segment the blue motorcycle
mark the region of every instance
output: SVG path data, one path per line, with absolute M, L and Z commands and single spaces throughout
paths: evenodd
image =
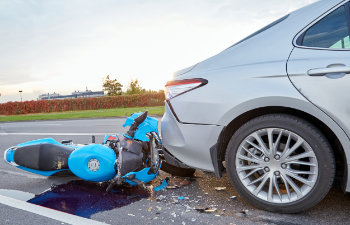
M 128 117 L 123 127 L 130 126 L 129 130 L 124 134 L 110 135 L 106 135 L 102 144 L 73 145 L 71 141 L 62 141 L 61 143 L 51 138 L 40 139 L 19 144 L 6 150 L 4 154 L 4 158 L 6 162 L 20 169 L 45 176 L 49 176 L 65 172 L 71 172 L 78 177 L 87 181 L 97 182 L 110 181 L 107 192 L 115 185 L 120 185 L 124 183 L 131 185 L 138 185 L 150 182 L 155 179 L 161 166 L 162 162 L 161 157 L 164 157 L 162 151 L 162 145 L 158 130 L 158 119 L 151 117 L 147 117 L 147 111 L 143 113 L 135 113 Z

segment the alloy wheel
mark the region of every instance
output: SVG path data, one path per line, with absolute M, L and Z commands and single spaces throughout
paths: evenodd
M 289 130 L 278 128 L 267 128 L 255 131 L 246 137 L 239 146 L 239 148 L 235 157 L 236 163 L 236 171 L 241 182 L 250 193 L 263 200 L 272 203 L 288 203 L 296 201 L 306 196 L 312 189 L 316 183 L 318 175 L 318 164 L 316 156 L 310 145 L 299 135 Z

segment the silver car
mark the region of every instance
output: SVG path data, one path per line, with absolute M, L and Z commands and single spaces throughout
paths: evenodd
M 177 166 L 196 168 L 213 172 L 219 177 L 226 171 L 235 189 L 248 201 L 257 207 L 274 212 L 293 213 L 306 210 L 315 205 L 323 199 L 333 184 L 335 177 L 339 178 L 345 191 L 350 192 L 349 166 L 350 160 L 350 41 L 349 37 L 350 23 L 350 1 L 330 0 L 322 0 L 289 14 L 267 26 L 209 59 L 175 73 L 173 80 L 166 83 L 166 111 L 162 119 L 161 128 L 166 153 Z

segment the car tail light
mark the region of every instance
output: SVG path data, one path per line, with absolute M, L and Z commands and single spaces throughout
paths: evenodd
M 192 90 L 200 87 L 208 83 L 208 81 L 204 79 L 198 78 L 194 78 L 196 79 L 188 79 L 180 80 L 168 81 L 166 85 L 165 86 L 165 96 L 167 100 L 174 98 L 174 97 Z

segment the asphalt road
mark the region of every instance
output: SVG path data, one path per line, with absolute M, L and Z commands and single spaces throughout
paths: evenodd
M 26 172 L 13 167 L 0 160 L 0 195 L 10 196 L 19 199 L 23 196 L 32 196 L 60 189 L 60 193 L 73 191 L 75 195 L 68 195 L 64 198 L 48 199 L 52 202 L 59 204 L 66 209 L 72 206 L 68 201 L 80 196 L 83 200 L 87 196 L 92 199 L 94 205 L 84 204 L 90 211 L 99 208 L 90 215 L 91 220 L 114 224 L 245 224 L 271 224 L 286 225 L 309 224 L 349 224 L 350 199 L 349 195 L 344 195 L 339 187 L 334 187 L 322 202 L 308 212 L 292 215 L 275 214 L 256 209 L 242 200 L 232 187 L 226 175 L 222 179 L 218 179 L 212 174 L 198 170 L 192 180 L 171 177 L 170 187 L 181 186 L 173 189 L 167 189 L 157 192 L 152 191 L 150 185 L 147 190 L 133 189 L 123 189 L 119 196 L 124 201 L 120 204 L 97 206 L 96 202 L 107 196 L 99 190 L 100 186 L 93 186 L 94 184 L 83 184 L 86 189 L 76 186 L 77 178 L 72 176 L 48 178 Z M 0 123 L 0 154 L 2 155 L 5 149 L 22 142 L 47 137 L 52 137 L 59 141 L 69 139 L 76 143 L 91 143 L 91 135 L 95 134 L 97 143 L 102 142 L 103 134 L 112 134 L 126 130 L 122 126 L 124 118 L 91 119 L 27 122 Z M 66 224 L 64 222 L 6 205 L 0 200 L 0 224 Z M 159 179 L 151 185 L 157 185 L 161 178 L 165 178 L 168 174 L 162 172 Z M 217 191 L 214 187 L 227 187 L 222 191 Z M 14 190 L 21 191 L 14 194 L 8 194 Z M 141 192 L 147 194 L 139 195 L 132 194 Z M 179 201 L 179 195 L 185 198 Z M 206 207 L 208 212 L 202 212 Z M 87 193 L 91 186 L 91 193 Z M 237 196 L 233 199 L 229 197 Z

